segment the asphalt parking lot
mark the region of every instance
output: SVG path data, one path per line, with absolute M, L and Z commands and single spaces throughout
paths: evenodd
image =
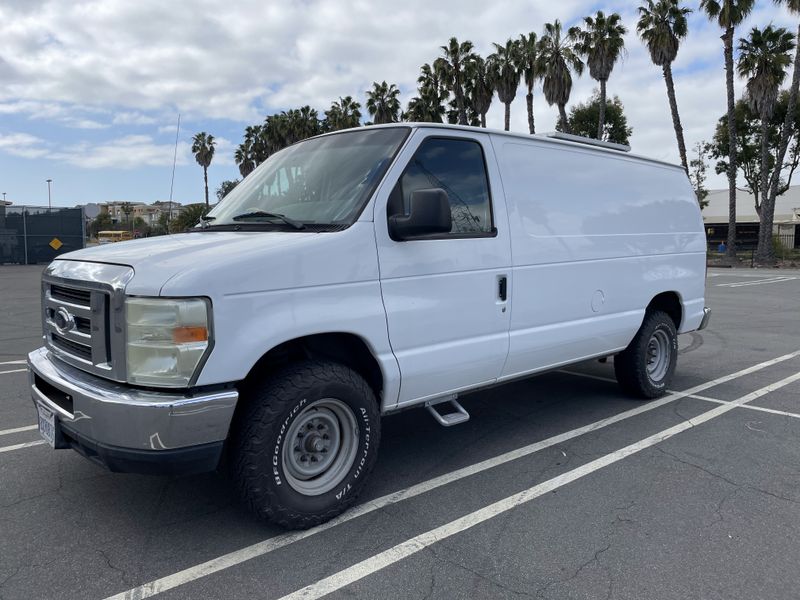
M 162 478 L 108 473 L 69 450 L 53 451 L 39 441 L 23 358 L 40 343 L 39 267 L 0 267 L 0 599 L 39 598 L 268 598 L 294 597 L 371 598 L 800 598 L 800 271 L 710 270 L 706 298 L 714 312 L 709 329 L 682 336 L 673 394 L 648 404 L 627 399 L 616 389 L 611 363 L 586 363 L 461 398 L 473 418 L 463 425 L 444 430 L 420 409 L 385 418 L 379 459 L 370 484 L 355 509 L 321 528 L 290 533 L 254 520 L 237 503 L 223 475 Z

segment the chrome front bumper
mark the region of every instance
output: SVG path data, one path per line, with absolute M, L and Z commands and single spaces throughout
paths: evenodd
M 127 451 L 146 456 L 167 455 L 194 447 L 212 444 L 220 450 L 227 435 L 238 397 L 238 390 L 228 389 L 197 393 L 152 391 L 135 388 L 100 378 L 70 366 L 56 358 L 44 347 L 28 354 L 29 376 L 33 400 L 52 411 L 69 440 L 68 445 Z

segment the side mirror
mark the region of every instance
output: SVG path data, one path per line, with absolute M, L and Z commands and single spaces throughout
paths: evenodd
M 433 188 L 413 191 L 410 198 L 410 210 L 408 215 L 394 215 L 389 217 L 388 226 L 390 237 L 396 241 L 407 240 L 427 235 L 443 233 L 450 233 L 452 226 L 452 218 L 450 204 L 447 192 L 440 188 Z

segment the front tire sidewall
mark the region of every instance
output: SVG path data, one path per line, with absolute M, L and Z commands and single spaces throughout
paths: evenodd
M 374 463 L 375 455 L 373 448 L 375 444 L 373 414 L 364 399 L 354 394 L 348 387 L 332 384 L 313 388 L 287 408 L 281 417 L 271 444 L 269 454 L 268 485 L 272 487 L 279 503 L 298 512 L 314 515 L 327 512 L 337 505 L 349 506 L 351 494 L 355 498 Z M 283 461 L 284 446 L 293 441 L 287 439 L 286 435 L 292 424 L 311 403 L 323 398 L 336 398 L 345 403 L 352 411 L 356 421 L 358 430 L 357 450 L 353 464 L 340 482 L 331 490 L 318 495 L 306 495 L 299 492 L 290 485 L 286 478 Z

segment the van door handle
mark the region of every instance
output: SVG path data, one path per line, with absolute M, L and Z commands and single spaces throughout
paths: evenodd
M 501 301 L 507 301 L 507 276 L 501 276 L 498 280 L 498 296 Z

